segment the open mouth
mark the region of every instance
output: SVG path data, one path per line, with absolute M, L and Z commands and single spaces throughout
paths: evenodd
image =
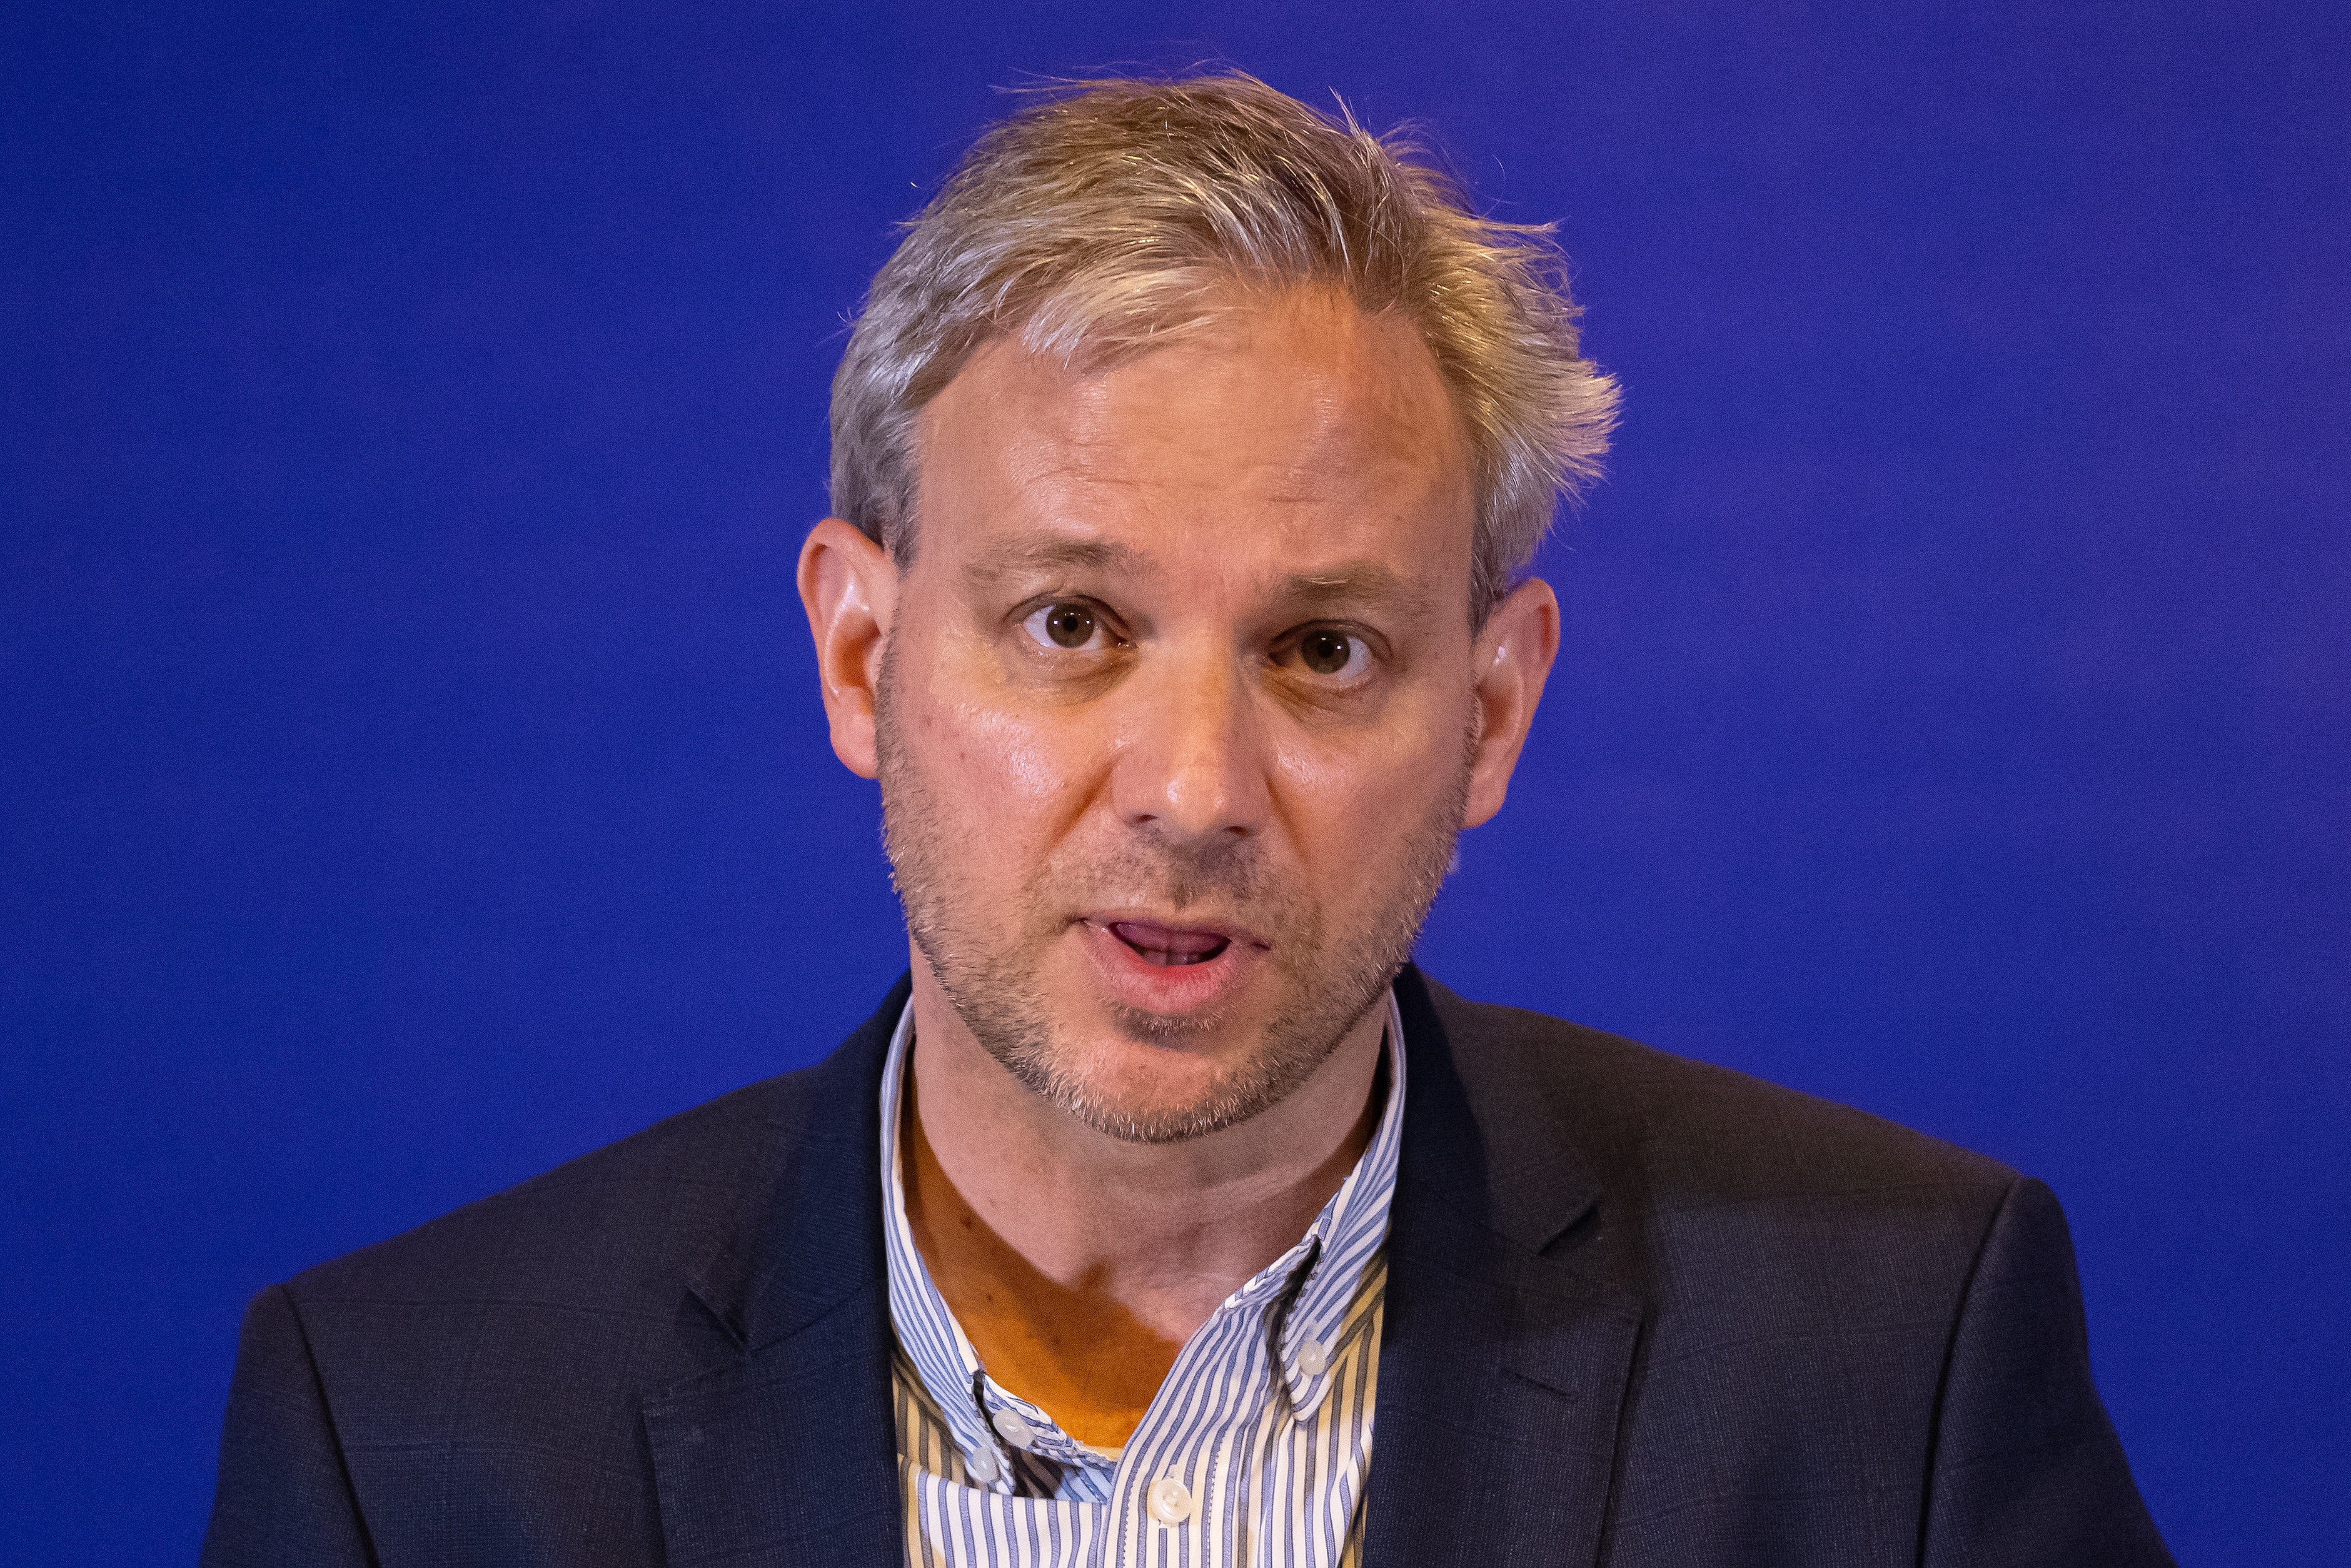
M 1221 955 L 1230 944 L 1230 939 L 1213 931 L 1168 927 L 1139 921 L 1121 921 L 1111 924 L 1108 930 L 1148 964 L 1159 967 L 1184 967 L 1206 963 Z

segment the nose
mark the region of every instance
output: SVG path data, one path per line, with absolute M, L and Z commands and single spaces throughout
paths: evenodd
M 1263 733 L 1245 674 L 1229 651 L 1205 647 L 1187 651 L 1167 650 L 1148 679 L 1130 684 L 1126 695 L 1132 704 L 1113 779 L 1113 806 L 1129 826 L 1151 828 L 1168 839 L 1205 847 L 1213 841 L 1253 838 L 1262 830 L 1270 803 Z

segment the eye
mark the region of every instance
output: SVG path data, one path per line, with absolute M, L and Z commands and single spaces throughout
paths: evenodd
M 1082 651 L 1104 640 L 1103 630 L 1095 613 L 1084 603 L 1059 602 L 1041 607 L 1025 619 L 1023 627 L 1040 646 L 1071 651 Z
M 1368 661 L 1368 651 L 1362 640 L 1345 632 L 1320 627 L 1301 633 L 1296 645 L 1298 660 L 1308 671 L 1322 676 L 1343 676 L 1357 674 Z

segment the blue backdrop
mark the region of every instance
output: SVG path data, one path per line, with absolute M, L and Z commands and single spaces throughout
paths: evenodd
M 256 1289 L 823 1050 L 870 1008 L 904 961 L 870 789 L 831 759 L 790 571 L 799 533 L 822 509 L 824 393 L 849 311 L 903 217 L 1023 75 L 1227 57 L 1309 98 L 1339 88 L 1373 123 L 1421 115 L 1501 216 L 1562 222 L 1597 356 L 1628 392 L 1614 476 L 1542 559 L 1567 608 L 1565 650 L 1509 810 L 1471 839 L 1422 951 L 1441 978 L 1853 1102 L 2046 1176 L 2074 1217 L 2101 1382 L 2158 1520 L 2189 1563 L 2322 1563 L 2351 1554 L 2351 11 L 2338 4 L 1902 6 L 1702 0 L 1675 5 L 656 5 L 644 0 L 429 8 L 306 2 L 277 6 L 18 5 L 6 20 L 0 540 L 0 1559 L 39 1563 L 186 1561 L 200 1534 L 239 1309 Z

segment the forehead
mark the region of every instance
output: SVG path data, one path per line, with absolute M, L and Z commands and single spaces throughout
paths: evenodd
M 1416 329 L 1395 316 L 1370 317 L 1334 293 L 1297 291 L 1229 314 L 1179 341 L 1098 371 L 1079 371 L 1004 338 L 985 346 L 925 410 L 921 432 L 917 561 L 935 553 L 964 561 L 1018 535 L 1114 539 L 1162 559 L 1205 553 L 1223 564 L 1296 571 L 1325 559 L 1387 556 L 1425 577 L 1458 575 L 1466 596 L 1472 496 L 1466 443 L 1441 372 Z

